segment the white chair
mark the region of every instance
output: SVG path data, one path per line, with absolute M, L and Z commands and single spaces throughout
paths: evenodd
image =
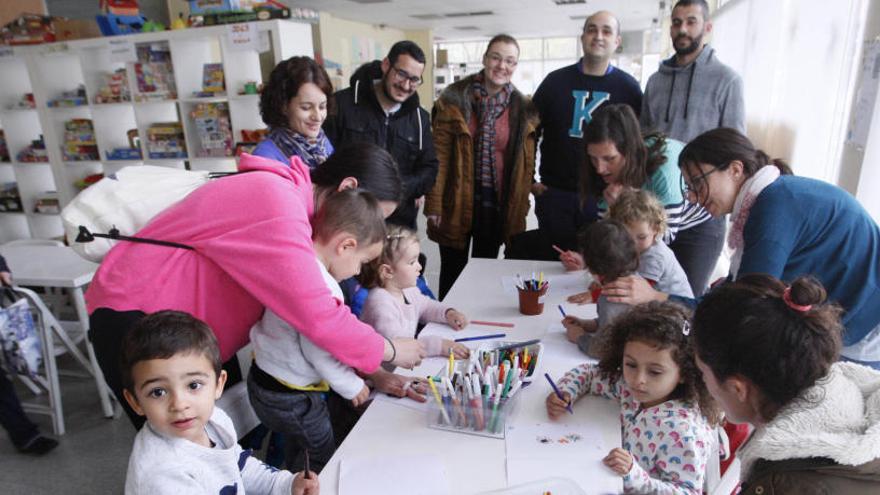
M 242 381 L 226 389 L 216 405 L 225 411 L 231 419 L 237 434 L 240 439 L 258 425 L 260 421 L 250 404 L 247 389 L 247 377 L 253 358 L 252 344 L 249 344 L 237 352 L 242 376 Z
M 715 429 L 717 434 L 712 446 L 710 452 L 718 454 L 723 453 L 723 455 L 710 455 L 707 463 L 704 487 L 706 492 L 710 495 L 731 495 L 737 487 L 739 483 L 740 462 L 735 457 L 722 477 L 720 470 L 720 464 L 723 459 L 724 461 L 735 454 L 731 451 L 728 435 L 722 426 L 717 426 Z
M 29 289 L 15 286 L 13 290 L 26 298 L 36 314 L 36 319 L 35 323 L 38 330 L 42 346 L 43 372 L 37 375 L 33 381 L 26 377 L 19 376 L 32 391 L 36 389 L 41 392 L 40 386 L 48 393 L 48 406 L 41 404 L 23 401 L 22 406 L 25 411 L 40 414 L 45 414 L 51 417 L 53 430 L 56 435 L 62 435 L 66 432 L 58 376 L 58 370 L 55 357 L 68 351 L 80 365 L 94 378 L 97 384 L 103 384 L 103 380 L 98 380 L 96 373 L 100 373 L 100 369 L 95 369 L 89 359 L 85 356 L 54 315 L 44 303 L 38 294 Z M 61 346 L 56 346 L 56 337 L 60 342 Z

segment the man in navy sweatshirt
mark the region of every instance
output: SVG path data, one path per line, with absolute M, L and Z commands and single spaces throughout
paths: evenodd
M 583 129 L 596 109 L 607 103 L 624 103 L 630 105 L 638 115 L 641 108 L 642 93 L 639 84 L 632 76 L 610 64 L 610 59 L 621 44 L 619 21 L 609 12 L 599 11 L 586 18 L 581 39 L 584 56 L 577 63 L 556 70 L 548 74 L 536 91 L 533 100 L 540 113 L 541 157 L 539 170 L 540 182 L 533 185 L 532 191 L 536 199 L 536 213 L 544 239 L 564 249 L 576 249 L 576 234 L 581 225 L 596 220 L 597 214 L 594 198 L 590 198 L 582 205 L 578 193 L 578 170 L 586 161 L 583 139 Z
M 703 43 L 703 37 L 713 29 L 706 0 L 679 0 L 673 8 L 670 32 L 675 54 L 661 63 L 658 71 L 649 78 L 642 103 L 641 122 L 643 130 L 658 130 L 670 137 L 686 143 L 704 132 L 720 127 L 731 127 L 745 134 L 745 114 L 742 80 L 736 72 L 719 61 L 713 48 Z

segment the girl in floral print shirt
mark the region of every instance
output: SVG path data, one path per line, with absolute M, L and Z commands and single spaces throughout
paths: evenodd
M 565 413 L 567 405 L 586 394 L 603 396 L 620 402 L 623 448 L 613 448 L 603 460 L 604 464 L 623 477 L 626 493 L 697 494 L 702 492 L 706 467 L 710 455 L 718 455 L 715 424 L 719 421 L 719 413 L 700 376 L 689 339 L 689 316 L 685 308 L 669 302 L 653 302 L 635 307 L 612 322 L 605 339 L 598 343 L 599 364 L 586 363 L 569 371 L 558 383 L 563 399 L 551 392 L 546 401 L 548 415 L 554 419 Z

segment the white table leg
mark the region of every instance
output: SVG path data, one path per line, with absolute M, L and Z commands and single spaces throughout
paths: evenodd
M 114 397 L 106 383 L 101 369 L 97 361 L 93 347 L 88 337 L 89 323 L 89 319 L 83 292 L 81 287 L 76 287 L 70 290 L 73 297 L 78 319 L 81 323 L 85 338 L 84 338 L 89 360 L 94 371 L 94 376 L 105 417 L 114 417 L 114 412 L 113 401 Z

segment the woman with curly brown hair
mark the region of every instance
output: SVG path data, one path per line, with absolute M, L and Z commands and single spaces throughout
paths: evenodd
M 789 286 L 769 275 L 749 274 L 711 291 L 696 308 L 693 335 L 697 361 L 708 389 L 722 408 L 730 421 L 751 424 L 756 430 L 736 454 L 742 464 L 743 494 L 838 494 L 880 494 L 880 372 L 855 363 L 838 362 L 843 329 L 840 306 L 826 303 L 826 291 L 815 278 L 799 277 Z
M 334 149 L 321 127 L 327 118 L 328 106 L 333 89 L 326 71 L 313 59 L 303 56 L 295 56 L 281 62 L 274 68 L 260 95 L 260 110 L 263 121 L 271 129 L 268 135 L 254 150 L 254 155 L 270 158 L 288 164 L 291 156 L 297 156 L 312 169 L 324 162 Z
M 586 363 L 569 371 L 558 383 L 562 398 L 551 392 L 545 401 L 551 420 L 563 414 L 573 401 L 586 394 L 597 395 L 619 401 L 621 409 L 623 448 L 612 449 L 602 462 L 622 477 L 626 493 L 702 493 L 706 468 L 710 456 L 718 455 L 715 426 L 719 420 L 717 409 L 700 376 L 689 339 L 690 326 L 688 309 L 673 303 L 650 303 L 638 306 L 613 321 L 603 341 L 598 343 L 599 364 Z

